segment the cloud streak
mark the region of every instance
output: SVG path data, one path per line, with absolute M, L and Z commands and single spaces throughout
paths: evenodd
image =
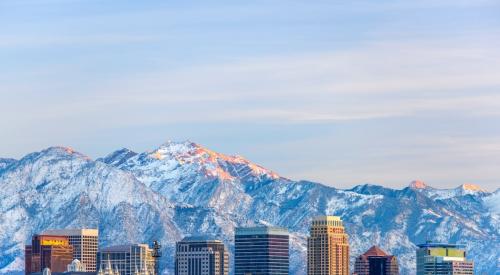
M 212 4 L 193 6 L 189 3 L 165 3 L 160 6 L 137 2 L 115 6 L 109 3 L 83 1 L 61 2 L 56 0 L 37 2 L 37 9 L 30 9 L 32 2 L 0 4 L 11 12 L 0 15 L 0 24 L 11 27 L 0 33 L 0 107 L 2 111 L 0 155 L 18 157 L 25 153 L 56 144 L 73 146 L 93 156 L 100 156 L 122 145 L 138 150 L 149 149 L 165 139 L 190 139 L 227 153 L 240 153 L 287 176 L 316 180 L 344 187 L 369 180 L 400 186 L 415 178 L 425 178 L 447 185 L 465 179 L 492 186 L 500 176 L 489 164 L 499 162 L 493 140 L 500 138 L 498 123 L 500 115 L 500 62 L 498 21 L 491 11 L 497 4 L 492 1 L 395 1 L 343 3 L 336 1 L 312 3 L 258 2 L 226 5 Z

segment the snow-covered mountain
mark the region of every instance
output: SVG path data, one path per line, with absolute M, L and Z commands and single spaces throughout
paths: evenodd
M 17 161 L 15 159 L 7 158 L 0 158 L 0 173 L 3 169 L 4 170 L 10 165 L 15 162 Z
M 167 142 L 151 152 L 136 153 L 126 149 L 121 149 L 95 161 L 69 148 L 55 147 L 30 154 L 19 160 L 0 159 L 0 262 L 0 274 L 23 270 L 23 247 L 33 233 L 51 228 L 78 227 L 98 227 L 101 232 L 101 246 L 129 242 L 150 242 L 158 238 L 164 245 L 163 267 L 166 273 L 171 273 L 173 266 L 174 243 L 185 235 L 206 233 L 217 236 L 231 246 L 235 226 L 265 224 L 287 227 L 291 232 L 291 274 L 305 274 L 306 238 L 311 217 L 328 214 L 342 216 L 349 235 L 353 259 L 374 244 L 399 257 L 402 274 L 413 274 L 415 267 L 415 245 L 428 240 L 465 243 L 470 255 L 476 262 L 477 271 L 495 275 L 500 259 L 500 190 L 490 193 L 470 184 L 447 190 L 436 189 L 416 181 L 400 191 L 375 185 L 359 185 L 347 191 L 307 181 L 293 181 L 280 176 L 239 156 L 229 156 L 214 152 L 197 144 L 188 142 Z

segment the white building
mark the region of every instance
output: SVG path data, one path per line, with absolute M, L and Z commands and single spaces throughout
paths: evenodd
M 153 250 L 146 244 L 132 244 L 128 245 L 123 245 L 104 248 L 99 250 L 97 254 L 97 263 L 100 270 L 106 270 L 108 263 L 112 269 L 113 269 L 121 275 L 155 275 L 155 259 L 153 256 Z
M 85 264 L 81 263 L 82 262 L 77 259 L 74 259 L 67 267 L 67 271 L 72 272 L 86 272 L 86 269 Z

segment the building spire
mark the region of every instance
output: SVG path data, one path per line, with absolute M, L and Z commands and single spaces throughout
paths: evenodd
M 109 256 L 109 255 L 108 253 L 108 257 L 105 270 L 107 274 L 111 274 L 109 273 L 112 272 L 111 264 Z

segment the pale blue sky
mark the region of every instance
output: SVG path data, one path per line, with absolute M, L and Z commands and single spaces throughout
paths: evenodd
M 140 151 L 153 149 L 166 140 L 191 140 L 223 153 L 242 155 L 291 179 L 307 179 L 343 188 L 367 182 L 400 188 L 414 179 L 421 179 L 436 187 L 454 187 L 467 182 L 476 183 L 490 190 L 500 187 L 500 2 L 486 0 L 358 1 L 140 1 L 48 0 L 0 0 L 0 156 L 18 158 L 30 152 L 54 145 L 70 146 L 95 158 L 122 147 Z

